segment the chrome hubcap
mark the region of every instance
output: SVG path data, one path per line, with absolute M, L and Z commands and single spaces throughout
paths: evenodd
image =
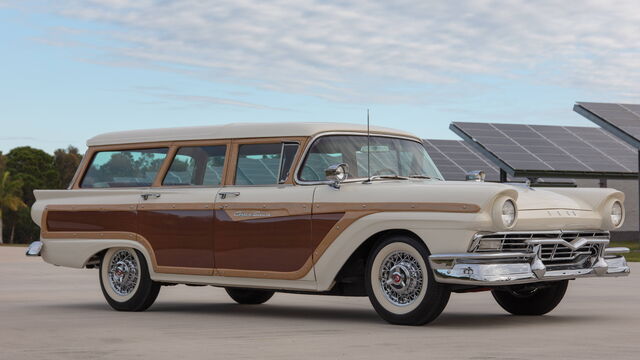
M 400 306 L 406 306 L 412 304 L 419 296 L 423 287 L 423 272 L 418 261 L 411 255 L 403 251 L 396 251 L 387 256 L 383 261 L 380 271 L 379 278 L 380 285 L 386 298 L 395 305 Z
M 138 264 L 133 254 L 127 250 L 120 250 L 113 255 L 110 261 L 108 271 L 108 277 L 110 286 L 115 293 L 121 296 L 129 295 L 135 288 L 138 282 L 139 277 Z

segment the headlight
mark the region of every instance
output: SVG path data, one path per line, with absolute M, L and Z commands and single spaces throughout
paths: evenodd
M 623 209 L 622 205 L 619 201 L 615 201 L 612 206 L 611 209 L 611 223 L 616 227 L 620 226 L 623 219 Z
M 516 210 L 515 205 L 512 200 L 507 200 L 503 203 L 501 211 L 501 217 L 503 224 L 506 228 L 509 228 L 513 226 L 516 218 Z

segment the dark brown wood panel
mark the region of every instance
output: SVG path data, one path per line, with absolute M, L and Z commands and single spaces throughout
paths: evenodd
M 139 234 L 148 240 L 153 248 L 156 255 L 157 265 L 162 266 L 197 268 L 213 268 L 213 210 L 172 210 L 139 210 Z
M 338 221 L 344 217 L 345 213 L 339 213 L 313 214 L 312 219 L 312 225 L 311 248 L 316 249 L 322 241 L 338 222 Z
M 235 221 L 223 210 L 215 210 L 215 258 L 216 268 L 259 271 L 270 271 L 289 272 L 299 270 L 311 256 L 310 238 L 311 232 L 311 215 L 303 215 L 276 217 Z
M 46 231 L 90 232 L 113 231 L 138 233 L 135 210 L 91 210 L 69 211 L 50 210 L 46 212 Z

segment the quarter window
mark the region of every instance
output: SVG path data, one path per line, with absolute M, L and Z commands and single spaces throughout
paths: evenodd
M 284 183 L 288 177 L 296 153 L 298 149 L 298 143 L 275 143 L 271 144 L 247 144 L 239 146 L 238 157 L 235 180 L 235 185 L 264 185 Z
M 162 184 L 166 186 L 198 186 L 202 185 L 217 186 L 221 184 L 226 152 L 226 146 L 221 145 L 217 146 L 203 146 L 181 147 L 174 158 L 169 170 L 165 176 Z
M 95 154 L 81 184 L 81 188 L 101 188 L 124 187 L 146 187 L 151 186 L 167 154 L 169 148 L 155 148 L 153 149 L 119 150 L 120 151 L 102 151 Z

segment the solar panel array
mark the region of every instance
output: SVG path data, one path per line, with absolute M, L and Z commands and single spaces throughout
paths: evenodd
M 636 104 L 593 103 L 587 102 L 579 102 L 574 106 L 574 110 L 625 141 L 635 147 L 640 149 L 640 105 Z
M 436 140 L 424 139 L 423 142 L 430 156 L 446 180 L 453 181 L 464 181 L 467 172 L 477 170 L 483 170 L 486 174 L 486 181 L 499 181 L 499 168 L 487 160 L 463 141 L 455 140 Z
M 511 124 L 475 123 L 455 122 L 449 127 L 459 135 L 470 145 L 512 176 L 519 177 L 526 177 L 625 178 L 637 176 L 638 167 L 636 150 L 600 128 Z

